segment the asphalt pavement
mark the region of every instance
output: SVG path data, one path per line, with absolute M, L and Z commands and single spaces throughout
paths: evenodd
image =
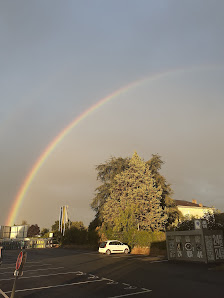
M 27 250 L 27 261 L 24 267 L 23 276 L 19 278 L 16 284 L 16 289 L 15 298 L 24 297 L 76 297 L 80 298 L 91 297 L 98 298 L 105 297 L 109 298 L 128 297 L 137 297 L 141 298 L 148 297 L 154 298 L 161 297 L 183 298 L 187 297 L 196 298 L 224 298 L 224 271 L 223 266 L 219 266 L 196 263 L 178 263 L 172 262 L 159 258 L 152 258 L 148 256 L 116 254 L 108 256 L 102 255 L 95 251 L 89 251 L 73 249 L 51 248 L 53 249 L 33 249 Z M 5 251 L 3 261 L 0 267 L 0 288 L 6 295 L 10 297 L 14 280 L 14 274 L 16 259 L 20 251 Z

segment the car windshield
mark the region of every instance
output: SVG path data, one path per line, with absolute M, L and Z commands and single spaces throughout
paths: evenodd
M 103 242 L 101 243 L 100 244 L 100 248 L 104 248 L 107 242 Z

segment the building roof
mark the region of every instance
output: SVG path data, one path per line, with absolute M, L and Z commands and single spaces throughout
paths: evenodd
M 198 207 L 202 208 L 207 206 L 203 206 L 202 204 L 198 204 L 195 199 L 194 202 L 191 202 L 183 200 L 174 200 L 177 206 L 193 207 Z

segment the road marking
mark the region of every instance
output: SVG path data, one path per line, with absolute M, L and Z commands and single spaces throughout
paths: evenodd
M 118 284 L 118 282 L 111 280 L 113 281 L 106 283 L 109 285 L 114 284 Z
M 42 263 L 39 261 L 31 261 L 29 262 L 25 262 L 28 263 Z
M 31 267 L 35 267 L 39 266 L 37 267 L 46 266 L 52 266 L 52 264 L 40 264 L 38 265 L 30 265 L 26 266 L 26 268 L 29 267 L 29 268 Z
M 77 285 L 82 284 L 92 283 L 97 282 L 104 281 L 104 279 L 99 280 L 89 281 L 79 282 L 67 284 L 63 284 L 51 286 L 47 286 L 36 288 L 30 288 L 18 290 L 14 291 L 16 292 L 23 292 L 30 291 L 39 290 L 46 289 L 55 288 L 69 286 Z M 11 291 L 6 291 L 8 292 L 4 292 L 7 293 L 11 293 Z
M 88 279 L 98 279 L 100 277 L 90 274 L 89 275 Z
M 24 273 L 27 272 L 39 271 L 54 270 L 65 268 L 66 267 L 55 267 L 53 268 L 46 268 L 42 269 L 28 270 L 24 270 Z
M 53 264 L 41 264 L 39 265 L 29 265 L 25 267 L 28 268 L 38 266 L 48 266 Z M 15 265 L 11 267 L 1 267 L 0 270 L 3 269 L 15 269 Z
M 102 278 L 106 281 L 110 281 L 106 284 L 111 284 L 109 285 L 113 284 L 117 284 L 119 283 L 115 281 L 107 278 Z
M 78 271 L 77 275 L 82 276 L 82 275 L 86 275 L 87 274 L 80 271 Z
M 54 268 L 49 268 L 41 269 L 29 270 L 25 270 L 22 272 L 28 272 L 39 271 L 54 270 L 61 269 L 65 267 L 56 267 Z M 13 272 L 1 272 L 0 275 L 5 274 L 13 274 Z
M 129 285 L 131 284 L 121 283 L 125 286 L 127 287 L 123 289 L 136 289 L 138 287 L 133 286 Z
M 142 294 L 150 292 L 152 292 L 152 290 L 144 290 L 144 291 L 132 293 L 122 295 L 116 296 L 111 296 L 107 298 L 114 298 L 125 297 L 129 296 Z
M 80 271 L 75 271 L 77 272 L 65 272 L 57 273 L 47 274 L 32 276 L 23 276 L 18 279 L 23 279 L 36 278 L 43 277 L 52 276 L 61 275 L 72 274 L 76 274 Z M 0 279 L 0 281 L 4 281 L 13 280 L 16 278 L 12 277 L 14 278 L 2 279 Z
M 4 295 L 3 296 L 3 297 L 8 298 L 10 298 L 3 292 L 0 288 L 0 294 Z

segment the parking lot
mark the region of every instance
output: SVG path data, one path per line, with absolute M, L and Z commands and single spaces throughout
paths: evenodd
M 97 252 L 80 251 L 67 249 L 38 249 L 27 251 L 28 257 L 24 269 L 24 275 L 18 279 L 16 289 L 15 297 L 109 297 L 113 298 L 118 297 L 200 297 L 215 297 L 220 298 L 224 296 L 223 276 L 223 271 L 210 267 L 204 264 L 171 264 L 166 260 L 154 259 L 147 256 L 115 254 L 110 256 L 98 254 Z M 15 269 L 15 264 L 19 251 L 5 251 L 3 262 L 0 268 L 0 288 L 10 297 L 14 279 L 13 273 Z
M 78 289 L 78 297 L 93 297 L 102 297 L 101 288 L 104 288 L 104 297 L 124 297 L 130 294 L 141 294 L 150 292 L 152 290 L 137 287 L 126 283 L 119 283 L 105 277 L 101 277 L 82 271 L 66 271 L 66 268 L 62 266 L 57 267 L 51 264 L 33 263 L 32 262 L 27 264 L 24 276 L 20 278 L 18 282 L 17 282 L 16 297 L 25 297 L 29 296 L 36 297 L 59 297 L 66 294 L 67 297 L 72 297 L 77 296 L 74 292 Z M 1 268 L 1 276 L 0 281 L 2 289 L 7 295 L 11 295 L 12 284 L 14 279 L 12 275 L 13 266 Z M 72 286 L 72 293 L 69 293 L 71 290 Z M 86 293 L 87 290 L 89 294 Z

